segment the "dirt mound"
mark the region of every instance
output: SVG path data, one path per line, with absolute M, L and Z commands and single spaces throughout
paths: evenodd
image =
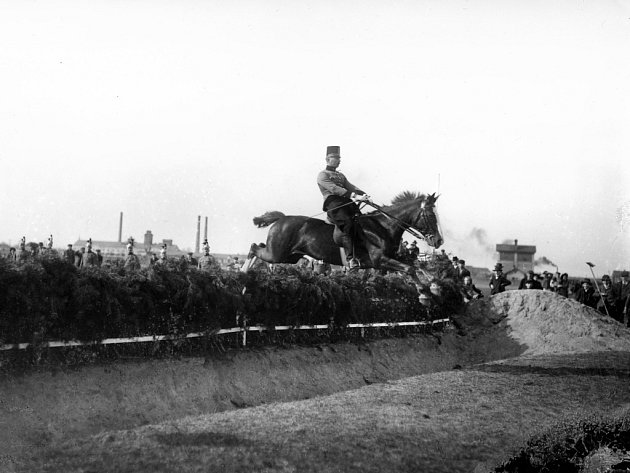
M 548 291 L 532 290 L 509 291 L 469 304 L 465 313 L 454 318 L 454 323 L 460 334 L 468 339 L 472 349 L 487 355 L 485 361 L 495 353 L 501 353 L 509 356 L 564 353 L 580 353 L 602 351 L 630 351 L 630 330 L 611 318 L 573 300 L 562 297 Z

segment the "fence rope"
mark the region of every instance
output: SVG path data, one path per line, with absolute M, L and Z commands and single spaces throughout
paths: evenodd
M 183 336 L 171 335 L 156 335 L 122 338 L 107 338 L 100 341 L 89 342 L 73 341 L 49 341 L 38 345 L 40 346 L 50 348 L 80 346 L 89 346 L 134 343 L 140 343 L 198 338 L 210 335 L 221 335 L 233 333 L 241 333 L 243 338 L 244 346 L 246 343 L 246 332 L 251 332 L 298 330 L 325 330 L 330 328 L 331 324 L 319 325 L 281 326 L 266 327 L 268 326 L 252 326 L 228 328 L 215 331 L 190 333 Z M 430 325 L 434 325 L 442 323 L 446 324 L 451 320 L 447 318 L 430 321 L 419 321 L 380 323 L 354 324 L 347 324 L 342 328 L 375 328 Z M 0 345 L 0 351 L 17 350 L 27 349 L 33 343 L 16 343 L 14 344 L 6 344 Z

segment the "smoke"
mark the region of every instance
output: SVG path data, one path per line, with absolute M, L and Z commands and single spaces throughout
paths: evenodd
M 468 238 L 478 245 L 482 249 L 494 255 L 494 249 L 493 245 L 488 242 L 487 233 L 483 228 L 474 227 L 469 234 Z
M 537 258 L 534 262 L 534 266 L 535 266 L 547 265 L 556 267 L 558 266 L 546 257 L 544 256 L 540 257 L 542 258 Z

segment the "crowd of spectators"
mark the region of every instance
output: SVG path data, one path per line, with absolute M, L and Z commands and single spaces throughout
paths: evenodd
M 92 239 L 88 239 L 85 245 L 75 250 L 72 244 L 68 244 L 65 250 L 59 251 L 53 248 L 52 234 L 45 246 L 42 242 L 38 244 L 33 242 L 27 243 L 23 236 L 17 248 L 11 246 L 4 258 L 10 264 L 20 266 L 30 262 L 34 262 L 43 257 L 50 256 L 58 257 L 79 268 L 102 267 L 104 263 L 104 257 L 100 249 L 93 249 Z M 209 271 L 213 268 L 217 268 L 218 264 L 211 254 L 208 242 L 205 240 L 203 246 L 203 253 L 198 259 L 194 257 L 192 252 L 188 252 L 185 256 L 169 258 L 167 251 L 167 245 L 163 244 L 158 255 L 154 253 L 147 254 L 145 265 L 152 266 L 166 265 L 170 262 L 177 261 L 188 266 L 204 271 Z M 122 265 L 127 272 L 139 271 L 143 266 L 140 258 L 135 252 L 134 239 L 129 237 L 126 247 L 126 254 L 122 260 L 118 257 L 114 258 L 116 264 Z M 235 264 L 227 269 L 239 268 L 237 260 Z M 112 264 L 113 260 L 107 263 Z

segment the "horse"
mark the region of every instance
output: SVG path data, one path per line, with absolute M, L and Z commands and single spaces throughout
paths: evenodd
M 406 230 L 423 239 L 431 246 L 437 249 L 443 244 L 435 203 L 438 197 L 433 194 L 428 195 L 407 191 L 403 191 L 394 198 L 390 206 L 380 207 L 371 203 L 377 210 L 358 216 L 359 222 L 365 233 L 365 244 L 370 260 L 364 267 L 405 272 L 419 281 L 414 267 L 397 260 L 396 255 L 403 234 Z M 334 225 L 323 220 L 299 215 L 288 216 L 278 211 L 271 211 L 253 219 L 254 224 L 260 228 L 271 226 L 268 233 L 266 244 L 252 244 L 245 264 L 242 269 L 245 273 L 257 258 L 269 263 L 296 263 L 305 255 L 335 265 L 344 265 L 340 249 L 339 231 Z

